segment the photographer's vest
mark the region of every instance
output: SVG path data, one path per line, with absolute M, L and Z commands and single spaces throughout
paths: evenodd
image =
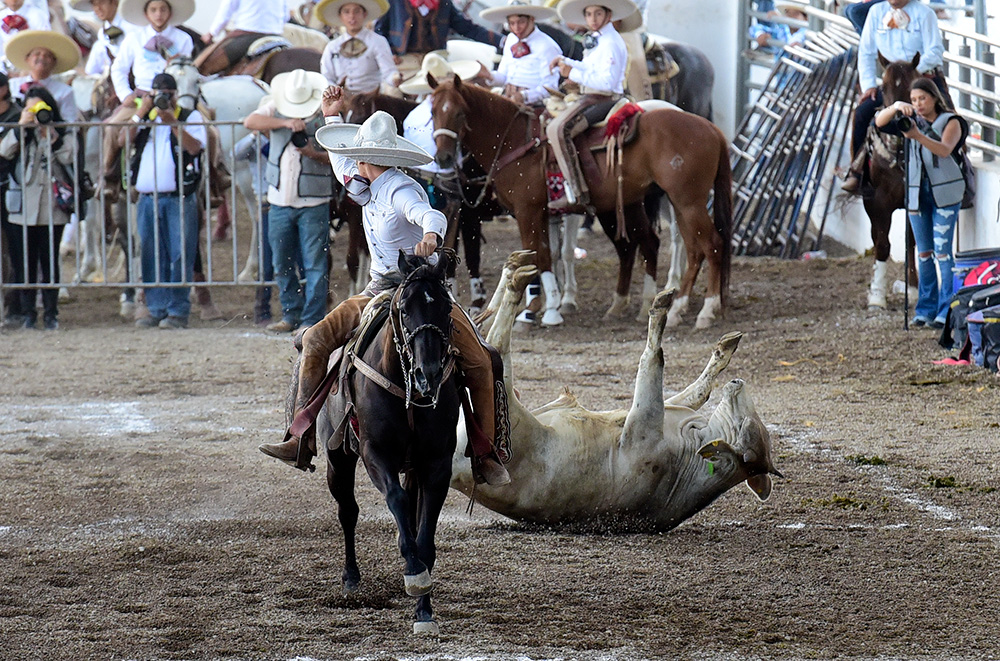
M 176 132 L 171 129 L 169 138 L 171 153 L 174 159 L 174 177 L 177 191 L 183 190 L 185 196 L 195 193 L 201 178 L 201 154 L 190 154 L 185 150 L 181 150 L 183 162 L 183 187 L 177 180 L 176 156 L 179 148 Z M 151 133 L 152 126 L 146 125 L 137 132 L 130 161 L 130 185 L 134 187 L 137 180 L 140 162 L 143 152 Z M 181 108 L 177 116 L 178 121 L 183 123 L 193 111 L 189 109 Z
M 936 208 L 942 208 L 952 206 L 962 202 L 965 189 L 964 177 L 954 155 L 939 158 L 923 145 L 907 140 L 907 164 L 908 184 L 907 211 L 915 212 L 919 210 L 919 192 L 923 175 L 927 177 Z M 925 122 L 918 122 L 918 129 L 927 136 L 939 141 L 947 122 L 957 115 L 945 112 L 940 114 L 928 129 Z M 956 146 L 956 150 L 960 148 L 961 144 Z
M 311 158 L 300 155 L 301 169 L 298 181 L 298 196 L 304 198 L 328 198 L 333 196 L 333 179 L 329 164 L 323 164 Z M 281 156 L 290 144 L 293 132 L 286 128 L 270 130 L 270 144 L 265 174 L 265 178 L 268 184 L 276 189 L 280 189 L 282 171 L 280 167 Z M 318 116 L 306 122 L 305 135 L 311 140 L 319 128 L 324 125 L 324 117 Z M 275 117 L 284 117 L 277 112 Z

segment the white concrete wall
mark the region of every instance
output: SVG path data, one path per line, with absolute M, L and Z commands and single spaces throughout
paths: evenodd
M 713 90 L 714 121 L 731 140 L 740 118 L 736 110 L 736 64 L 741 40 L 737 38 L 737 26 L 738 14 L 733 0 L 653 0 L 648 3 L 647 27 L 649 32 L 692 45 L 705 53 L 715 68 L 715 82 Z

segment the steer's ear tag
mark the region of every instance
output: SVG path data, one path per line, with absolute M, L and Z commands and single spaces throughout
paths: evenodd
M 715 469 L 714 463 L 710 460 L 708 461 L 707 462 L 707 471 L 710 476 L 714 475 Z
M 717 439 L 708 443 L 698 450 L 699 455 L 706 459 L 711 459 L 721 454 L 729 453 L 733 452 L 732 448 L 722 439 Z

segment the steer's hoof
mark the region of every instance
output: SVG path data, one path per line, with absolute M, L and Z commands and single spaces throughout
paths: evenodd
M 545 310 L 540 324 L 544 327 L 551 327 L 561 325 L 565 322 L 557 308 L 550 308 Z
M 517 292 L 522 292 L 533 279 L 538 276 L 538 268 L 532 264 L 519 266 L 513 271 L 508 285 L 511 290 Z
M 410 596 L 422 596 L 430 593 L 433 585 L 432 579 L 428 570 L 424 570 L 421 574 L 415 575 L 404 575 L 404 585 L 406 593 Z
M 513 252 L 509 255 L 504 267 L 508 267 L 512 270 L 515 270 L 523 266 L 530 265 L 534 265 L 535 261 L 535 251 L 527 250 L 519 250 Z
M 414 622 L 413 627 L 413 633 L 416 635 L 423 635 L 438 636 L 440 632 L 439 628 L 435 621 L 431 620 L 432 621 L 422 621 Z

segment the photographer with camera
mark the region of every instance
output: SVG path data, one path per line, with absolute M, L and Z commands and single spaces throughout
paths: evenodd
M 918 78 L 911 84 L 910 103 L 897 102 L 881 110 L 875 117 L 875 124 L 881 132 L 905 136 L 907 185 L 906 205 L 918 252 L 918 299 L 911 325 L 941 329 L 944 325 L 953 292 L 953 236 L 966 187 L 959 160 L 967 129 L 964 119 L 950 111 L 947 103 L 934 82 L 926 78 Z
M 275 76 L 271 82 L 271 97 L 243 121 L 246 129 L 268 133 L 270 142 L 265 174 L 268 187 L 268 235 L 273 257 L 274 276 L 278 286 L 283 319 L 266 327 L 269 332 L 289 333 L 300 326 L 310 326 L 325 318 L 329 279 L 327 258 L 329 247 L 329 204 L 334 190 L 328 154 L 315 142 L 316 131 L 325 124 L 320 109 L 323 92 L 328 83 L 322 74 L 299 69 Z M 304 271 L 305 291 L 300 287 L 299 264 Z
M 183 109 L 176 104 L 177 82 L 170 74 L 160 73 L 153 78 L 150 93 L 144 95 L 137 110 L 130 120 L 135 124 L 122 130 L 130 132 L 129 141 L 134 146 L 129 165 L 129 182 L 138 193 L 137 221 L 140 238 L 142 279 L 144 283 L 192 283 L 199 227 L 197 190 L 201 177 L 201 156 L 207 145 L 207 131 L 199 111 Z M 178 329 L 187 327 L 190 311 L 190 285 L 176 287 L 150 287 L 145 289 L 146 302 L 150 315 L 136 320 L 136 326 Z
M 61 129 L 50 125 L 64 121 L 54 97 L 46 88 L 38 86 L 30 88 L 25 95 L 25 106 L 20 115 L 17 129 L 7 131 L 0 143 L 0 157 L 8 161 L 10 174 L 5 193 L 5 200 L 11 231 L 11 251 L 19 256 L 20 273 L 15 274 L 15 281 L 31 284 L 40 282 L 55 286 L 60 280 L 58 244 L 73 207 L 73 190 L 69 173 L 73 158 L 73 145 Z M 51 331 L 58 328 L 57 287 L 49 287 L 42 290 L 44 328 Z M 20 291 L 24 328 L 35 328 L 37 323 L 36 290 L 27 288 Z

